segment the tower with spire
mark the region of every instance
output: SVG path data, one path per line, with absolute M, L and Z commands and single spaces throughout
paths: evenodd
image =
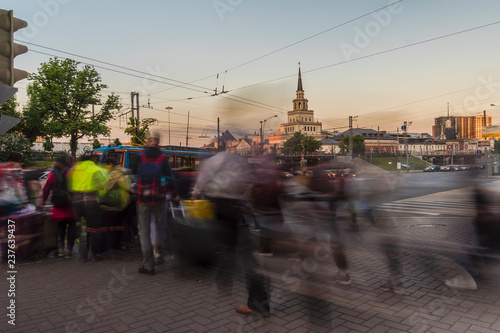
M 302 80 L 300 63 L 299 61 L 298 81 L 297 85 L 296 98 L 292 101 L 293 105 L 293 110 L 288 112 L 288 121 L 280 126 L 281 135 L 292 135 L 296 132 L 299 132 L 305 135 L 321 135 L 322 131 L 322 125 L 318 120 L 314 119 L 314 111 L 308 109 L 308 101 L 304 96 L 304 92 Z

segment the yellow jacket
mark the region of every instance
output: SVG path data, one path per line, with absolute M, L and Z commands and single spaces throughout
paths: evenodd
M 105 188 L 108 177 L 108 173 L 102 168 L 98 166 L 92 161 L 84 161 L 79 163 L 78 163 L 69 171 L 68 180 L 68 188 L 70 192 L 88 193 L 93 192 L 97 192 L 101 195 L 105 192 Z

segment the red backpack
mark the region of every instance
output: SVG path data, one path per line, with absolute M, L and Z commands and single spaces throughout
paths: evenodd
M 167 183 L 162 174 L 162 167 L 166 157 L 162 155 L 155 159 L 147 158 L 144 152 L 140 155 L 141 163 L 137 173 L 137 179 L 134 191 L 139 202 L 153 202 L 165 200 L 167 191 Z

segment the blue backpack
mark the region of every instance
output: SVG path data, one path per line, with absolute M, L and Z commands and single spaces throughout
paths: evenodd
M 140 155 L 141 160 L 141 164 L 136 176 L 138 177 L 133 191 L 136 197 L 139 202 L 154 202 L 166 200 L 167 187 L 165 179 L 162 174 L 162 167 L 166 157 L 162 155 L 155 159 L 147 158 L 144 153 Z

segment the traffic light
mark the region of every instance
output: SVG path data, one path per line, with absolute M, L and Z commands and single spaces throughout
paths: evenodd
M 14 32 L 22 28 L 27 27 L 27 22 L 13 17 L 13 11 L 0 10 L 0 85 L 3 85 L 13 87 L 16 82 L 25 78 L 27 78 L 28 74 L 27 72 L 14 68 L 14 58 L 20 54 L 26 53 L 29 49 L 25 46 L 14 43 Z

